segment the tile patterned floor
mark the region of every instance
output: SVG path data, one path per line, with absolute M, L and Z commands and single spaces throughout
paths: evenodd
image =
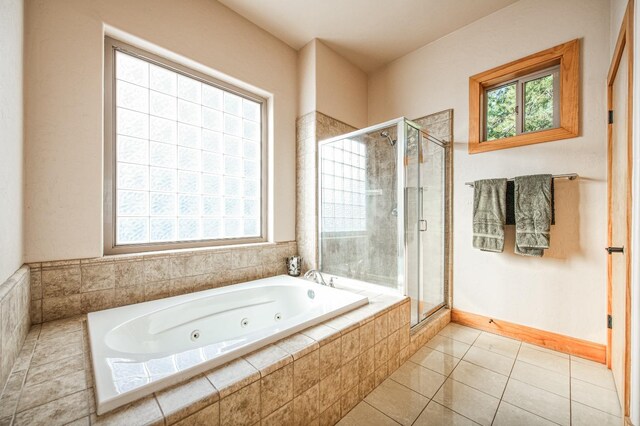
M 622 424 L 620 408 L 611 372 L 603 365 L 493 334 L 451 323 L 432 339 L 361 402 L 340 422 L 339 426 L 364 425 L 414 425 L 418 426 L 463 425 L 487 425 L 508 426 L 547 425 L 605 426 Z

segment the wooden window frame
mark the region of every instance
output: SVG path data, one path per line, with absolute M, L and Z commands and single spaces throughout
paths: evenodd
M 522 134 L 535 132 L 533 131 L 524 131 L 525 123 L 525 87 L 527 83 L 548 76 L 553 76 L 553 123 L 552 127 L 542 130 L 548 130 L 559 127 L 560 120 L 559 99 L 559 89 L 560 85 L 559 76 L 559 66 L 557 65 L 536 72 L 489 87 L 484 88 L 483 105 L 482 112 L 483 112 L 481 125 L 483 138 L 483 143 L 494 141 L 499 139 L 488 140 L 487 135 L 487 112 L 488 96 L 485 95 L 494 90 L 510 85 L 515 84 L 516 94 L 516 136 Z
M 469 137 L 468 150 L 470 154 L 497 150 L 576 137 L 579 135 L 579 93 L 580 71 L 580 39 L 576 39 L 475 75 L 469 78 Z M 559 110 L 559 127 L 533 132 L 522 133 L 515 136 L 488 141 L 484 140 L 485 89 L 496 87 L 520 78 L 535 74 L 558 64 L 560 71 Z

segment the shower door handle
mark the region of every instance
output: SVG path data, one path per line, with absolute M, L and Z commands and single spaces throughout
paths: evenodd
M 423 232 L 427 231 L 427 220 L 422 219 L 420 220 L 419 221 L 419 231 Z

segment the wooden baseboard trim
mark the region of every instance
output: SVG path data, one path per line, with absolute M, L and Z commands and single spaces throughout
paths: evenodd
M 539 346 L 587 359 L 604 364 L 606 361 L 606 347 L 605 345 L 546 331 L 512 323 L 505 321 L 463 311 L 451 309 L 451 321 L 460 324 L 486 331 L 507 337 L 513 338 Z

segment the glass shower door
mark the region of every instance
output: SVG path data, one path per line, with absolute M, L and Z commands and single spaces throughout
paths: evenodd
M 445 149 L 437 143 L 429 140 L 428 134 L 408 121 L 406 125 L 405 168 L 405 206 L 407 261 L 407 295 L 411 298 L 412 306 L 411 324 L 415 325 L 445 305 L 446 296 L 445 291 L 446 244 L 445 237 Z

